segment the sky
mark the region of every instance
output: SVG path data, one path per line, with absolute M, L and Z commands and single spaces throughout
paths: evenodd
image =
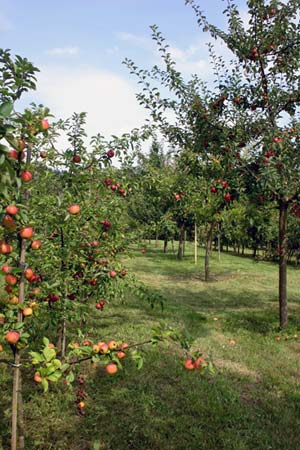
M 138 105 L 135 95 L 139 90 L 137 82 L 122 62 L 126 57 L 133 60 L 140 68 L 150 68 L 155 64 L 159 64 L 160 60 L 155 44 L 151 38 L 150 25 L 156 24 L 165 37 L 178 68 L 187 78 L 193 72 L 207 80 L 212 76 L 209 65 L 207 49 L 208 35 L 199 29 L 192 9 L 182 0 L 54 0 L 50 2 L 33 0 L 0 0 L 0 36 L 1 48 L 9 48 L 11 52 L 27 58 L 40 69 L 36 91 L 25 94 L 19 106 L 20 109 L 33 101 L 49 107 L 56 118 L 67 118 L 74 112 L 87 111 L 87 131 L 90 137 L 99 132 L 107 137 L 113 134 L 119 135 L 143 124 L 147 116 L 146 111 Z M 213 23 L 222 28 L 225 24 L 225 19 L 222 13 L 227 3 L 222 0 L 198 0 L 198 3 Z M 246 0 L 237 0 L 242 16 L 246 16 Z M 219 46 L 218 50 L 225 53 L 226 49 Z

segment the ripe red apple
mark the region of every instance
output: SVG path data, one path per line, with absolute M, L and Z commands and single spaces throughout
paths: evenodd
M 105 184 L 108 186 L 110 186 L 112 184 L 112 180 L 110 178 L 106 178 L 105 180 Z
M 123 350 L 127 348 L 128 348 L 128 343 L 124 342 L 121 344 L 121 349 Z
M 118 369 L 117 365 L 114 363 L 108 363 L 105 368 L 106 373 L 110 375 L 113 375 L 117 373 Z
M 5 276 L 5 280 L 6 282 L 9 286 L 13 286 L 17 284 L 17 280 L 18 281 L 16 276 L 12 274 L 8 274 Z
M 47 119 L 42 119 L 40 123 L 40 126 L 42 130 L 46 130 L 49 129 L 50 125 Z
M 76 163 L 80 163 L 81 161 L 81 157 L 78 155 L 74 155 L 73 158 L 73 162 Z
M 174 197 L 176 201 L 179 201 L 181 198 L 180 194 L 175 194 Z
M 40 249 L 40 248 L 42 244 L 40 240 L 33 240 L 31 244 L 31 248 L 34 250 L 36 250 Z
M 24 272 L 24 274 L 25 278 L 29 281 L 31 280 L 34 274 L 34 272 L 31 268 L 27 268 Z
M 274 137 L 273 140 L 274 143 L 278 143 L 282 141 L 282 138 L 278 137 Z
M 2 226 L 6 229 L 11 232 L 15 230 L 16 228 L 16 224 L 12 217 L 8 214 L 6 214 L 2 222 Z
M 100 353 L 104 354 L 108 353 L 109 349 L 107 344 L 105 343 L 100 343 L 100 344 L 98 343 Z
M 41 375 L 37 372 L 34 374 L 34 381 L 38 383 L 41 383 L 42 379 Z
M 225 201 L 229 203 L 231 200 L 231 195 L 228 193 L 227 192 L 224 196 Z
M 199 357 L 199 359 L 198 357 L 194 363 L 194 368 L 196 369 L 200 369 L 200 370 L 204 369 L 207 365 L 207 363 L 205 359 L 201 357 Z
M 8 154 L 8 158 L 18 160 L 18 152 L 14 149 L 10 149 Z
M 6 274 L 10 272 L 11 271 L 11 267 L 7 265 L 3 265 L 1 269 L 3 273 L 7 273 Z
M 110 187 L 111 189 L 111 190 L 115 191 L 117 188 L 117 186 L 113 184 L 112 183 Z
M 80 206 L 76 204 L 72 205 L 68 208 L 69 213 L 73 215 L 75 215 L 79 213 L 80 211 Z
M 21 178 L 24 182 L 28 182 L 32 180 L 33 176 L 31 172 L 29 171 L 26 171 L 22 172 L 20 176 Z
M 106 155 L 110 158 L 114 157 L 115 154 L 113 150 L 108 150 L 106 153 Z
M 225 190 L 226 187 L 228 187 L 228 182 L 226 181 L 222 181 L 222 186 Z
M 11 344 L 15 345 L 19 340 L 20 338 L 20 334 L 18 332 L 12 331 L 10 331 L 6 333 L 5 338 L 8 343 Z
M 6 207 L 6 212 L 11 215 L 15 215 L 17 214 L 19 210 L 17 206 L 13 205 L 10 205 Z
M 0 253 L 4 254 L 8 254 L 12 252 L 13 250 L 12 246 L 11 245 L 6 243 L 2 241 L 0 243 Z
M 109 274 L 111 278 L 115 278 L 117 275 L 117 273 L 113 270 L 109 272 Z
M 45 151 L 41 151 L 40 153 L 40 157 L 43 159 L 45 159 L 47 157 L 47 153 Z
M 193 370 L 195 369 L 193 360 L 191 359 L 187 359 L 184 363 L 185 368 L 188 370 Z
M 217 191 L 217 188 L 214 186 L 211 187 L 211 192 L 214 193 L 218 192 Z
M 118 351 L 117 353 L 117 357 L 120 359 L 123 359 L 126 355 L 126 353 L 122 351 Z
M 19 231 L 19 234 L 22 239 L 31 239 L 34 233 L 34 231 L 32 227 L 25 227 Z

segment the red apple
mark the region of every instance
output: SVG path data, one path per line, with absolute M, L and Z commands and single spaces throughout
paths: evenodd
M 19 231 L 19 234 L 22 239 L 31 239 L 34 233 L 34 231 L 32 227 L 25 227 Z
M 224 196 L 225 201 L 229 203 L 231 200 L 231 195 L 228 193 L 227 192 Z
M 187 359 L 184 363 L 185 368 L 188 370 L 193 370 L 195 369 L 193 360 L 191 359 Z
M 18 160 L 18 152 L 14 149 L 10 149 L 8 154 L 8 158 Z
M 108 150 L 106 153 L 106 155 L 110 158 L 114 157 L 115 154 L 113 150 Z
M 17 280 L 18 281 L 16 276 L 12 274 L 8 274 L 5 276 L 5 280 L 6 282 L 9 286 L 13 286 L 17 284 Z
M 115 278 L 117 275 L 117 274 L 113 269 L 112 272 L 111 270 L 109 274 L 111 278 Z
M 32 180 L 33 176 L 31 172 L 29 171 L 26 171 L 22 172 L 20 176 L 21 178 L 24 182 L 28 182 Z
M 126 353 L 122 351 L 118 351 L 117 353 L 117 357 L 120 359 L 123 359 L 126 355 Z
M 211 192 L 214 193 L 218 192 L 217 191 L 217 188 L 214 186 L 211 187 Z
M 17 207 L 14 205 L 10 205 L 6 207 L 6 212 L 11 215 L 15 215 L 17 214 L 19 210 L 18 207 Z
M 117 373 L 118 369 L 117 365 L 114 363 L 108 363 L 105 368 L 106 373 L 110 375 L 113 375 Z
M 36 250 L 40 249 L 40 248 L 42 244 L 40 240 L 33 240 L 31 244 L 31 248 L 34 250 Z
M 7 215 L 5 215 L 3 220 L 2 222 L 2 226 L 9 231 L 14 231 L 16 228 L 16 224 L 13 219 L 8 213 Z
M 31 268 L 27 268 L 24 272 L 24 274 L 25 278 L 29 281 L 31 280 L 34 274 L 33 270 Z
M 43 159 L 45 159 L 47 157 L 47 153 L 45 151 L 41 151 L 40 153 L 40 157 Z
M 5 338 L 8 343 L 11 344 L 15 345 L 19 340 L 20 338 L 20 334 L 18 332 L 12 331 L 10 331 L 6 333 Z
M 74 155 L 73 158 L 73 162 L 76 163 L 80 163 L 81 161 L 81 157 L 78 155 Z
M 7 265 L 3 265 L 1 269 L 3 273 L 7 273 L 6 274 L 10 272 L 11 271 L 11 267 Z
M 41 383 L 42 379 L 41 375 L 37 372 L 34 374 L 34 381 L 38 383 Z
M 104 354 L 108 353 L 109 349 L 107 344 L 105 343 L 98 343 L 100 353 Z
M 80 211 L 80 206 L 76 204 L 72 205 L 68 208 L 69 213 L 73 215 L 75 215 L 79 213 Z
M 13 250 L 12 246 L 11 245 L 6 243 L 2 241 L 1 243 L 0 241 L 0 253 L 4 254 L 8 254 L 12 252 Z
M 204 369 L 207 365 L 207 363 L 205 359 L 201 357 L 199 357 L 194 363 L 194 368 L 196 369 L 200 369 L 200 370 Z
M 42 130 L 47 130 L 50 126 L 50 125 L 47 119 L 42 119 L 40 123 L 40 126 Z

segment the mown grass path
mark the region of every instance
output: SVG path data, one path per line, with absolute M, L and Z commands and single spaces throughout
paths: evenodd
M 151 337 L 151 328 L 161 321 L 176 329 L 185 330 L 191 335 L 193 349 L 199 349 L 215 363 L 216 372 L 214 376 L 202 379 L 196 371 L 187 372 L 183 366 L 184 352 L 176 347 L 162 345 L 145 348 L 144 367 L 139 372 L 128 360 L 123 371 L 112 377 L 106 376 L 103 371 L 88 364 L 81 370 L 86 379 L 86 414 L 84 419 L 75 415 L 74 391 L 69 392 L 62 386 L 51 386 L 50 394 L 39 396 L 28 374 L 25 396 L 26 404 L 27 448 L 31 450 L 89 450 L 269 450 L 300 450 L 299 430 L 300 419 L 300 269 L 290 267 L 288 276 L 289 292 L 290 326 L 286 332 L 278 333 L 277 274 L 276 265 L 222 253 L 221 262 L 213 254 L 211 282 L 203 282 L 203 253 L 200 253 L 198 266 L 193 265 L 192 246 L 187 246 L 186 258 L 179 263 L 172 253 L 164 254 L 152 244 L 143 256 L 141 246 L 132 249 L 129 255 L 123 258 L 128 268 L 154 292 L 160 293 L 165 299 L 164 311 L 158 305 L 153 309 L 145 302 L 135 298 L 129 289 L 126 300 L 114 301 L 100 313 L 91 307 L 90 329 L 93 336 L 104 340 L 125 338 L 129 343 L 141 341 Z M 3 405 L 8 408 L 8 392 L 3 389 Z M 2 375 L 1 381 L 8 387 L 7 377 Z M 299 340 L 293 336 L 299 332 Z M 3 418 L 2 427 L 7 425 Z

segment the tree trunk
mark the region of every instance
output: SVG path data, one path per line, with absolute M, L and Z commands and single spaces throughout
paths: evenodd
M 157 249 L 158 245 L 158 231 L 156 231 L 155 236 L 155 246 Z
M 175 253 L 174 244 L 174 239 L 171 240 L 172 248 L 172 253 L 174 254 Z
M 12 402 L 12 418 L 11 441 L 11 450 L 17 450 L 18 446 L 18 423 L 19 419 L 18 415 L 19 411 L 19 408 L 22 404 L 21 382 L 20 384 L 21 377 L 20 360 L 21 360 L 20 351 L 14 346 L 14 360 L 13 379 Z M 21 276 L 19 287 L 19 305 L 23 305 L 25 297 L 25 281 L 24 272 L 25 268 L 26 246 L 26 240 L 21 238 L 20 245 L 20 266 L 22 271 Z M 17 322 L 21 323 L 23 320 L 22 310 L 20 308 L 18 312 Z M 23 412 L 21 412 L 21 416 L 23 416 Z
M 217 246 L 218 250 L 218 260 L 220 263 L 221 257 L 221 232 L 220 225 L 219 223 L 218 230 Z
M 194 256 L 195 264 L 197 264 L 198 258 L 198 232 L 197 225 L 195 222 L 194 229 Z
M 209 266 L 211 249 L 213 230 L 214 224 L 210 224 L 207 236 L 206 243 L 205 263 L 205 281 L 208 281 L 209 279 Z
M 183 256 L 185 256 L 186 243 L 187 235 L 186 230 L 184 230 L 183 245 Z
M 166 253 L 167 253 L 168 239 L 164 239 L 164 245 L 163 252 Z
M 279 304 L 280 326 L 281 329 L 288 327 L 288 316 L 287 293 L 287 251 L 286 247 L 287 243 L 287 215 L 288 203 L 280 200 L 279 207 Z
M 181 225 L 180 227 L 179 238 L 178 249 L 177 258 L 180 260 L 182 260 L 183 256 L 183 251 L 184 233 L 184 225 Z

